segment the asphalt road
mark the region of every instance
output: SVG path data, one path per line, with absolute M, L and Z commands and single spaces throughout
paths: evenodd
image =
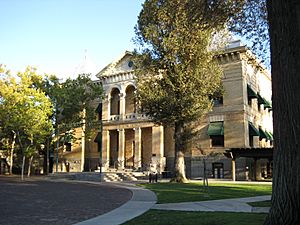
M 60 182 L 40 180 L 26 180 L 22 182 L 19 177 L 14 177 L 0 176 L 0 225 L 67 225 L 82 221 L 101 215 L 118 207 L 130 200 L 132 196 L 131 191 L 108 184 L 90 184 L 74 182 Z

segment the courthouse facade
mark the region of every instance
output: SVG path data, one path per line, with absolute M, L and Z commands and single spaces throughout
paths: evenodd
M 237 40 L 230 44 L 222 54 L 217 57 L 224 72 L 222 80 L 225 92 L 223 98 L 214 99 L 214 108 L 199 123 L 199 133 L 193 142 L 189 151 L 185 153 L 187 177 L 203 177 L 203 166 L 205 161 L 208 177 L 214 178 L 258 179 L 265 179 L 272 176 L 272 132 L 271 77 L 269 73 L 250 51 Z M 92 140 L 86 140 L 85 155 L 85 162 L 90 170 L 95 170 L 102 164 L 102 171 L 108 171 L 111 167 L 119 170 L 128 169 L 143 171 L 148 171 L 151 163 L 156 164 L 160 173 L 173 170 L 175 153 L 174 148 L 173 132 L 171 128 L 156 125 L 147 116 L 138 113 L 134 95 L 136 90 L 134 70 L 130 52 L 126 52 L 121 57 L 107 66 L 96 75 L 99 79 L 99 83 L 103 86 L 104 98 L 97 106 L 96 110 L 103 125 L 101 130 L 96 132 Z M 77 171 L 79 167 L 81 151 L 80 142 L 69 151 L 62 153 L 63 162 L 68 164 L 68 171 Z M 80 129 L 77 133 L 80 137 Z M 62 169 L 66 170 L 65 164 Z

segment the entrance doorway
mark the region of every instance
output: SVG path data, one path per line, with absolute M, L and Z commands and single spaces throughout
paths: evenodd
M 213 174 L 213 178 L 220 179 L 224 178 L 224 167 L 223 163 L 212 163 Z
M 132 129 L 126 129 L 125 132 L 125 167 L 129 168 L 133 168 L 134 164 L 134 151 L 135 147 L 134 136 L 134 130 Z
M 142 128 L 141 133 L 141 143 L 142 165 L 142 169 L 144 170 L 148 170 L 151 162 L 152 152 L 152 127 L 145 127 L 147 128 Z
M 118 158 L 119 139 L 119 134 L 117 130 L 110 130 L 109 133 L 110 140 L 109 145 L 110 145 L 109 152 L 109 167 L 117 168 Z

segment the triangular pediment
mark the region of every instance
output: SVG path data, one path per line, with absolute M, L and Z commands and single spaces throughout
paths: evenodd
M 127 51 L 114 61 L 109 64 L 100 71 L 96 76 L 99 78 L 103 77 L 104 76 L 111 76 L 116 74 L 129 72 L 133 70 L 133 64 L 131 60 L 132 54 L 132 53 Z

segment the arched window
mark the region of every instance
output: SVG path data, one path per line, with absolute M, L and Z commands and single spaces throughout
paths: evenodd
M 125 114 L 129 114 L 134 113 L 136 112 L 135 105 L 135 98 L 134 94 L 135 90 L 135 87 L 131 85 L 130 85 L 126 88 L 125 105 Z
M 119 115 L 120 113 L 120 93 L 119 89 L 115 88 L 114 89 L 113 88 L 111 92 L 110 107 L 110 115 Z

